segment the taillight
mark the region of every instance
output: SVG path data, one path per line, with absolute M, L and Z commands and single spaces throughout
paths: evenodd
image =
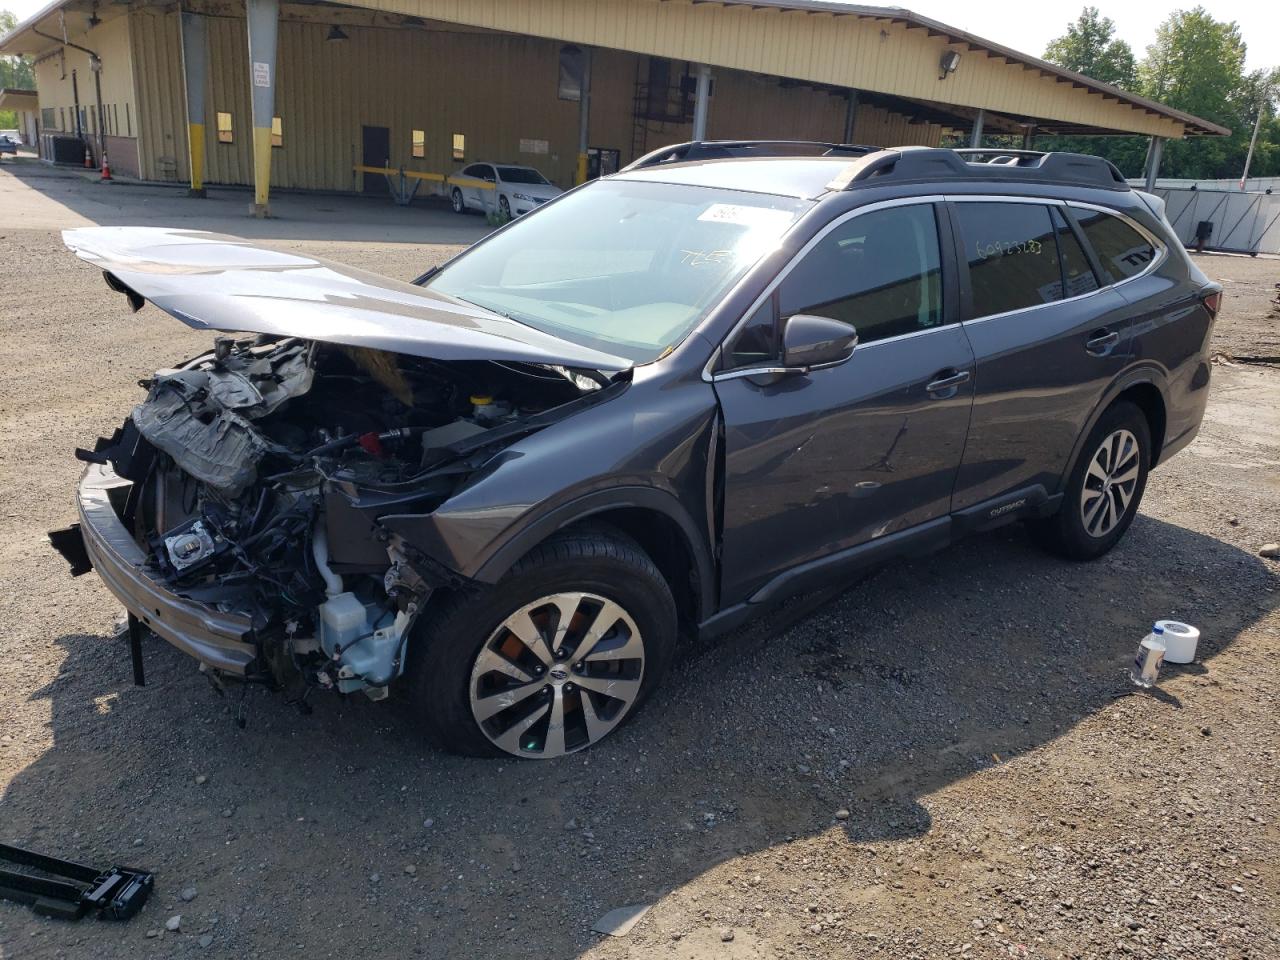
M 1202 302 L 1210 314 L 1211 318 L 1216 318 L 1221 303 L 1222 295 L 1222 290 L 1217 290 L 1206 294 L 1202 298 Z

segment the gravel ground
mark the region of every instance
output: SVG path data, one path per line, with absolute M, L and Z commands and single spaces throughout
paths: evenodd
M 393 705 L 319 697 L 309 718 L 261 689 L 219 697 L 184 656 L 149 638 L 146 688 L 132 687 L 127 650 L 114 631 L 122 611 L 92 576 L 71 580 L 42 535 L 73 518 L 74 448 L 113 428 L 140 395 L 136 380 L 208 342 L 149 307 L 136 315 L 46 229 L 27 229 L 0 204 L 0 583 L 0 832 L 6 840 L 102 864 L 127 861 L 157 871 L 157 891 L 141 916 L 126 924 L 52 922 L 0 902 L 0 957 L 124 958 L 185 956 L 455 958 L 1039 957 L 1268 958 L 1280 957 L 1280 861 L 1277 682 L 1280 678 L 1280 565 L 1257 556 L 1259 545 L 1280 539 L 1280 372 L 1266 364 L 1220 363 L 1202 437 L 1152 476 L 1140 517 L 1117 550 L 1097 564 L 1071 565 L 1037 552 L 1020 528 L 1008 528 L 821 596 L 802 598 L 736 635 L 685 650 L 665 686 L 625 730 L 589 754 L 550 764 L 458 759 L 425 749 Z M 1231 280 L 1217 339 L 1235 357 L 1277 354 L 1267 302 L 1280 262 L 1204 256 L 1205 272 Z M 1185 618 L 1203 630 L 1200 663 L 1167 669 L 1155 692 L 1136 692 L 1124 675 L 1137 642 L 1157 617 Z M 277 243 L 409 278 L 452 247 L 278 239 Z M 655 904 L 626 939 L 601 938 L 589 928 L 609 908 Z

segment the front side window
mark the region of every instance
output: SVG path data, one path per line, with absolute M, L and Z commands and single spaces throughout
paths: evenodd
M 929 203 L 876 210 L 847 220 L 825 236 L 787 275 L 778 289 L 778 315 L 784 318 L 796 314 L 812 314 L 847 322 L 857 330 L 860 344 L 940 326 L 943 321 L 939 240 L 934 207 Z
M 446 266 L 427 283 L 431 290 L 489 309 L 552 335 L 641 363 L 657 359 L 686 336 L 733 283 L 775 246 L 810 201 L 706 187 L 619 180 L 594 182 L 504 229 Z
M 1140 273 L 1155 259 L 1156 250 L 1143 236 L 1118 217 L 1096 210 L 1073 207 L 1073 212 L 1087 239 L 1097 255 L 1103 274 L 1103 282 L 1107 284 L 1116 283 Z
M 962 202 L 955 205 L 959 223 L 963 253 L 968 262 L 972 301 L 972 315 L 976 318 L 1042 305 L 1062 299 L 1063 280 L 1050 212 L 1048 206 L 1032 203 Z

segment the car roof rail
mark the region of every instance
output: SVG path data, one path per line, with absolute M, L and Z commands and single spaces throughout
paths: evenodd
M 920 147 L 901 147 L 881 150 L 860 157 L 849 164 L 828 185 L 828 189 L 840 191 L 887 181 L 906 182 L 959 180 L 1011 183 L 1041 183 L 1092 187 L 1120 191 L 1131 190 L 1129 184 L 1114 164 L 1104 158 L 1082 154 L 1000 149 L 955 149 Z
M 881 147 L 830 142 L 799 140 L 713 140 L 709 141 L 693 141 L 664 146 L 646 154 L 624 167 L 618 172 L 627 172 L 669 163 L 690 162 L 714 159 L 798 157 L 813 156 L 861 156 L 881 151 Z

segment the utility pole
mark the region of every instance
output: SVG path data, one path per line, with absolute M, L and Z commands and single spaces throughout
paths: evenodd
M 1272 85 L 1268 83 L 1263 86 L 1260 92 L 1255 123 L 1240 182 L 1240 190 L 1244 190 L 1255 149 L 1261 123 L 1270 101 L 1272 93 Z

